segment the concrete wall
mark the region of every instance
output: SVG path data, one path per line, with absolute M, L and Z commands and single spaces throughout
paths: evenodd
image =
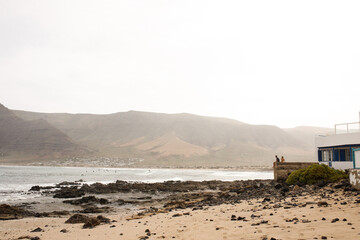
M 284 163 L 278 162 L 274 162 L 274 180 L 277 181 L 285 181 L 292 171 L 300 169 L 305 168 L 313 164 L 317 164 L 317 162 L 282 162 Z
M 351 161 L 341 162 L 343 161 L 333 161 L 331 165 L 332 165 L 331 167 L 333 167 L 335 169 L 344 170 L 348 169 L 353 168 L 353 162 Z M 328 162 L 322 161 L 324 162 L 320 162 L 320 164 L 324 164 L 328 166 L 330 166 Z
M 320 147 L 336 146 L 354 144 L 359 144 L 360 142 L 360 132 L 355 132 L 357 133 L 351 133 L 337 134 L 326 136 L 317 136 L 315 139 L 316 152 L 317 152 L 317 148 Z
M 349 172 L 349 176 L 351 185 L 358 190 L 360 190 L 360 169 L 350 169 Z

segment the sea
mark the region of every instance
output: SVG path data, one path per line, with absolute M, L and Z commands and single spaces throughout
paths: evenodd
M 21 200 L 28 200 L 32 198 L 40 197 L 40 193 L 32 193 L 28 191 L 31 187 L 36 185 L 43 186 L 51 186 L 65 181 L 72 182 L 82 180 L 80 182 L 89 184 L 97 182 L 106 183 L 114 182 L 117 180 L 122 180 L 132 182 L 144 182 L 149 183 L 169 181 L 193 181 L 216 180 L 228 181 L 241 180 L 268 179 L 273 179 L 273 171 L 244 171 L 222 170 L 186 169 L 156 169 L 134 168 L 100 168 L 78 167 L 60 167 L 38 166 L 0 166 L 0 203 L 4 203 Z

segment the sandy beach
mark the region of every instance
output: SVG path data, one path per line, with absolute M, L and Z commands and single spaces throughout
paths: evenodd
M 274 184 L 274 189 L 279 190 L 280 195 L 274 196 L 267 194 L 258 197 L 237 201 L 233 203 L 213 204 L 189 205 L 191 199 L 186 199 L 186 194 L 176 202 L 172 201 L 174 207 L 164 207 L 172 204 L 165 204 L 163 208 L 156 208 L 156 211 L 151 211 L 151 207 L 139 208 L 136 213 L 132 212 L 112 212 L 101 214 L 105 217 L 110 219 L 110 223 L 103 223 L 90 229 L 83 229 L 83 223 L 71 224 L 64 222 L 71 216 L 55 217 L 46 217 L 38 218 L 34 217 L 12 220 L 0 221 L 0 239 L 119 239 L 191 239 L 195 240 L 206 239 L 336 239 L 360 239 L 360 197 L 359 192 L 345 188 L 341 185 L 331 184 L 323 187 L 312 186 L 292 187 L 286 190 Z M 244 193 L 231 192 L 230 196 L 237 196 Z M 187 203 L 179 208 L 179 202 Z M 90 214 L 95 217 L 100 214 Z M 39 232 L 32 232 L 35 228 Z M 269 188 L 265 186 L 263 191 Z M 222 203 L 220 199 L 217 203 Z

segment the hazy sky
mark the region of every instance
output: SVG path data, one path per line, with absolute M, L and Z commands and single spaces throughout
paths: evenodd
M 360 1 L 292 1 L 188 0 L 152 0 L 80 1 L 74 0 L 66 1 L 0 0 L 0 102 L 9 108 L 42 112 L 99 113 L 111 113 L 132 110 L 172 113 L 186 112 L 202 115 L 227 117 L 254 124 L 268 124 L 286 127 L 305 125 L 331 127 L 336 123 L 358 121 L 360 106 Z

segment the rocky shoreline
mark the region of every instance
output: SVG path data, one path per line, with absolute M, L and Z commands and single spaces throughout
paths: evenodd
M 251 207 L 253 214 L 248 217 L 242 216 L 234 213 L 227 217 L 229 221 L 242 223 L 251 221 L 254 227 L 268 224 L 268 220 L 262 219 L 261 211 L 275 211 L 283 210 L 287 211 L 311 208 L 325 208 L 331 206 L 341 206 L 352 205 L 356 207 L 360 207 L 360 192 L 352 188 L 347 180 L 336 183 L 327 183 L 323 182 L 316 185 L 297 185 L 289 186 L 284 183 L 278 183 L 271 180 L 249 180 L 232 182 L 216 181 L 204 181 L 200 182 L 188 181 L 184 182 L 176 181 L 171 181 L 160 183 L 133 183 L 122 181 L 106 184 L 97 183 L 91 184 L 84 184 L 80 181 L 76 182 L 61 182 L 54 187 L 50 186 L 44 187 L 34 186 L 28 191 L 41 193 L 45 197 L 51 199 L 50 204 L 57 205 L 62 205 L 65 210 L 59 211 L 35 211 L 37 205 L 42 205 L 36 202 L 12 206 L 5 204 L 0 205 L 0 221 L 27 218 L 47 218 L 51 217 L 64 218 L 71 222 L 71 218 L 81 218 L 85 228 L 93 228 L 101 224 L 111 224 L 111 218 L 120 214 L 128 221 L 151 217 L 161 214 L 170 214 L 172 218 L 188 216 L 197 211 L 204 211 L 210 208 L 224 205 L 233 206 L 245 205 L 247 207 Z M 301 223 L 313 221 L 299 216 L 286 220 L 294 224 Z M 331 221 L 343 221 L 343 217 L 339 216 Z M 313 200 L 301 201 L 308 198 Z

